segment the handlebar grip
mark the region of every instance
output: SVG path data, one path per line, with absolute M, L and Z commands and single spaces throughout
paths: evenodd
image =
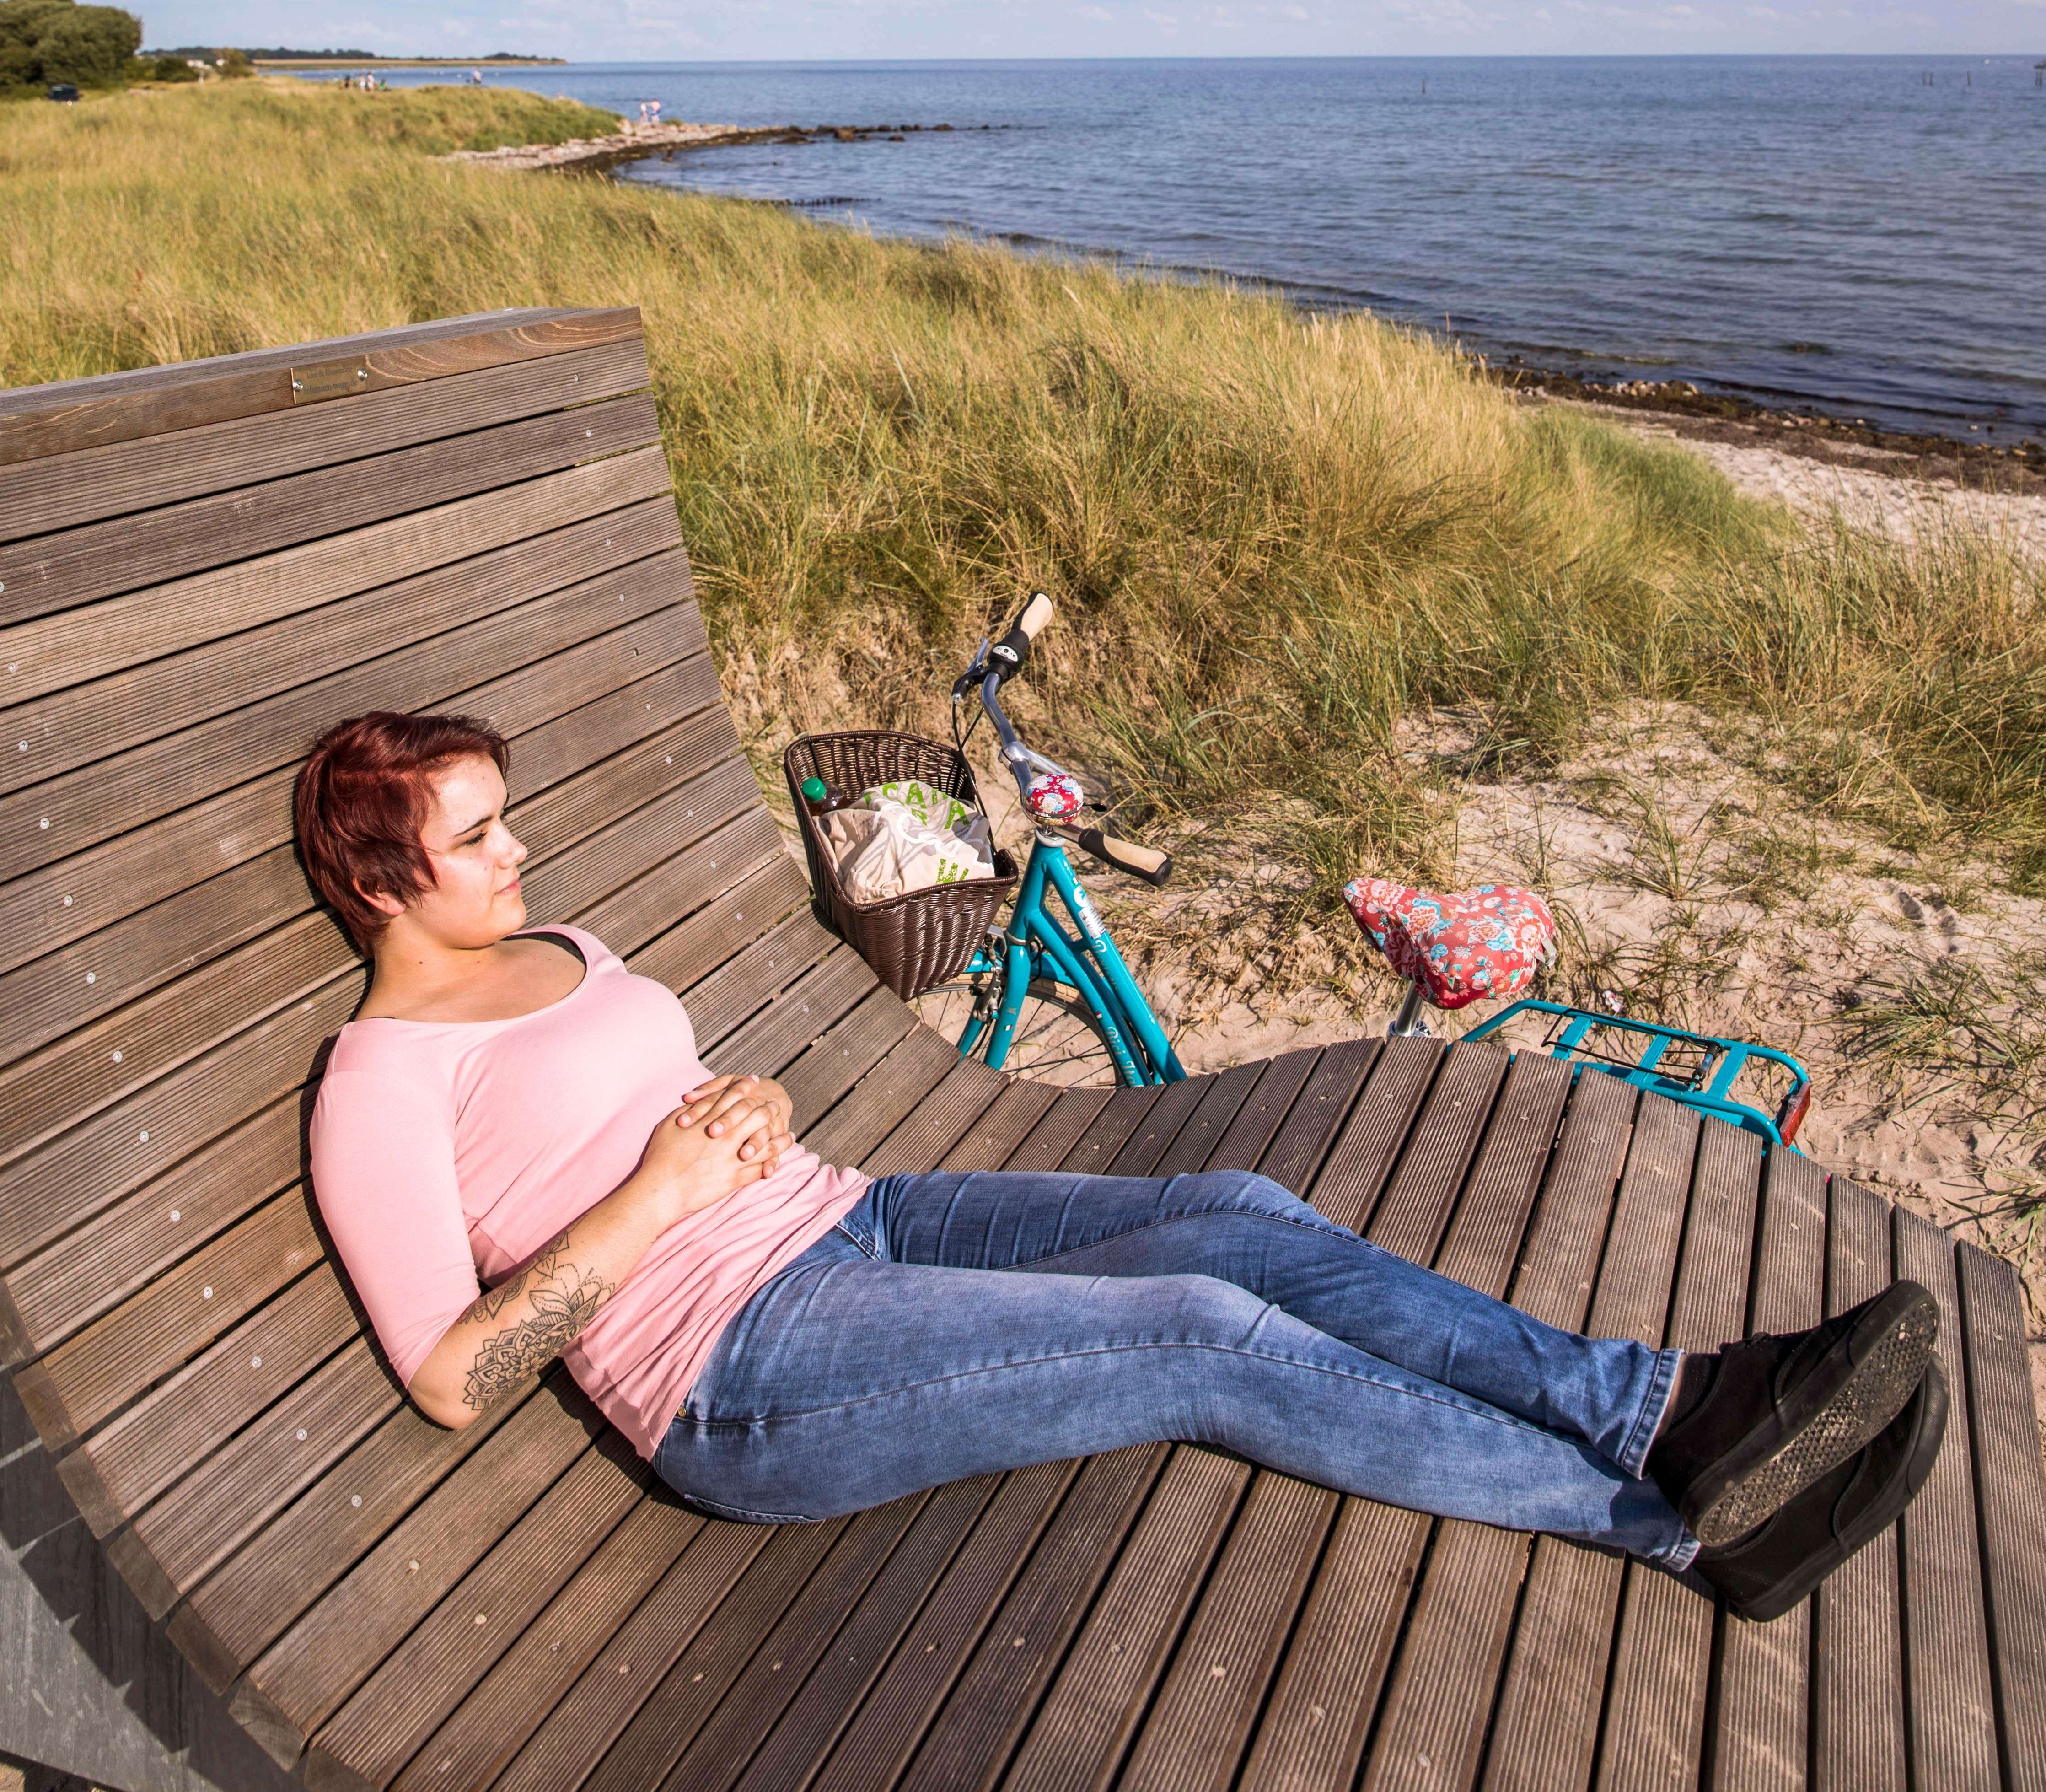
M 1015 624 L 1015 629 L 1032 641 L 1053 618 L 1054 607 L 1048 593 L 1039 590 L 1032 593 L 1028 603 Z
M 1083 850 L 1105 863 L 1161 888 L 1168 882 L 1172 867 L 1171 855 L 1111 836 L 1106 836 L 1096 828 L 1079 829 L 1075 836 Z

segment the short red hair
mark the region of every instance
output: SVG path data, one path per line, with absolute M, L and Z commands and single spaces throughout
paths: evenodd
M 367 955 L 390 919 L 363 894 L 366 890 L 410 903 L 438 882 L 420 836 L 430 809 L 432 774 L 455 760 L 472 756 L 488 757 L 508 772 L 510 751 L 504 738 L 478 719 L 461 715 L 413 715 L 376 711 L 341 723 L 321 737 L 297 777 L 294 796 L 295 824 L 301 862 L 315 890 L 335 912 L 359 950 Z

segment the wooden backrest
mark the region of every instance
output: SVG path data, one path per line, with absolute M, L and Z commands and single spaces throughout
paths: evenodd
M 454 709 L 484 715 L 512 740 L 513 821 L 533 853 L 524 879 L 535 920 L 577 920 L 643 971 L 686 993 L 702 1049 L 720 1067 L 787 1072 L 803 1122 L 824 1113 L 886 1053 L 897 1065 L 837 1140 L 857 1154 L 950 1068 L 945 1053 L 814 920 L 721 701 L 678 530 L 636 311 L 523 311 L 297 347 L 0 394 L 0 1345 L 60 1473 L 120 1572 L 274 1757 L 289 1765 L 312 1737 L 329 1782 L 383 1783 L 404 1759 L 390 1751 L 451 1708 L 596 1539 L 654 1573 L 698 1522 L 650 1491 L 647 1473 L 560 1372 L 457 1436 L 407 1408 L 327 1252 L 303 1175 L 303 1126 L 323 1045 L 361 999 L 365 973 L 336 924 L 314 903 L 291 846 L 290 788 L 297 762 L 323 726 L 368 708 Z

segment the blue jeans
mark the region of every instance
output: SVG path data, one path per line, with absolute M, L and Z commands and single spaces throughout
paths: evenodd
M 1162 1439 L 1208 1443 L 1323 1486 L 1414 1509 L 1609 1545 L 1681 1570 L 1697 1544 L 1643 1468 L 1681 1353 L 1565 1332 L 1357 1238 L 1265 1177 L 1226 1171 L 1162 1180 L 994 1172 L 905 1174 L 878 1180 L 837 1226 L 755 1293 L 722 1333 L 654 1458 L 662 1478 L 695 1506 L 728 1518 L 776 1523 L 828 1518 L 956 1478 Z

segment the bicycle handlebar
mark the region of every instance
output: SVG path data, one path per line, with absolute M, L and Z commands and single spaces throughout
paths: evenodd
M 1088 828 L 1075 830 L 1061 830 L 1090 855 L 1109 866 L 1161 888 L 1168 881 L 1173 865 L 1170 855 L 1102 832 L 1099 828 Z
M 1002 755 L 1028 806 L 1032 760 L 1039 759 L 1024 745 L 1000 706 L 1001 684 L 1024 670 L 1033 640 L 1053 619 L 1055 606 L 1047 593 L 1033 592 L 1024 609 L 1002 639 L 984 647 L 952 687 L 955 705 L 977 687 L 982 708 L 995 728 L 1003 747 Z M 1099 828 L 1058 826 L 1038 820 L 1039 827 L 1048 826 L 1102 863 L 1160 887 L 1167 882 L 1173 863 L 1169 855 L 1103 832 Z M 1038 761 L 1048 770 L 1051 762 Z
M 1034 638 L 1052 620 L 1054 607 L 1049 596 L 1042 591 L 1033 593 L 1025 607 L 1006 634 L 988 649 L 986 658 L 989 671 L 1002 679 L 1018 675 L 1025 666 Z

